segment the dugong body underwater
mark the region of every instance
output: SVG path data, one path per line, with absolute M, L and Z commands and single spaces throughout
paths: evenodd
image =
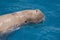
M 36 23 L 40 22 L 44 20 L 44 16 L 40 10 L 23 10 L 25 11 L 20 11 L 9 14 L 4 15 L 0 16 L 0 40 L 7 40 L 6 37 L 3 36 L 8 36 L 6 35 L 12 32 L 14 31 L 12 30 L 22 27 L 19 25 L 21 25 L 32 22 L 32 23 Z

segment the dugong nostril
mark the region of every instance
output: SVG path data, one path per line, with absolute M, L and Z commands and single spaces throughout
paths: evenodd
M 35 11 L 38 12 L 38 10 Z
M 36 9 L 36 12 L 39 12 L 39 9 Z

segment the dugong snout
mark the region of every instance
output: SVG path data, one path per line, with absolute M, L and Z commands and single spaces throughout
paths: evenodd
M 34 23 L 38 23 L 45 20 L 45 17 L 43 13 L 38 9 L 37 10 L 33 10 L 35 11 L 30 14 L 32 14 L 29 21 Z

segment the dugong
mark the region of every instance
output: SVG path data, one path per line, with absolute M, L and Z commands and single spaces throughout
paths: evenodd
M 21 28 L 21 25 L 26 24 L 31 22 L 34 23 L 38 23 L 44 20 L 44 16 L 42 12 L 38 9 L 36 10 L 25 10 L 12 13 L 3 15 L 0 16 L 0 40 L 7 40 L 5 39 L 7 38 L 3 37 L 10 33 L 14 31 L 13 30 Z

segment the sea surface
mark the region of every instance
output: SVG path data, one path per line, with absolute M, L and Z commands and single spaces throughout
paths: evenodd
M 26 10 L 30 9 L 28 10 L 32 9 L 30 10 L 34 9 L 38 9 L 42 11 L 45 16 L 45 21 L 41 23 L 36 24 L 30 23 L 25 25 L 24 24 L 22 28 L 18 30 L 11 33 L 7 38 L 9 40 L 60 40 L 60 0 L 0 0 L 0 15 L 8 14 L 11 13 L 24 10 Z

